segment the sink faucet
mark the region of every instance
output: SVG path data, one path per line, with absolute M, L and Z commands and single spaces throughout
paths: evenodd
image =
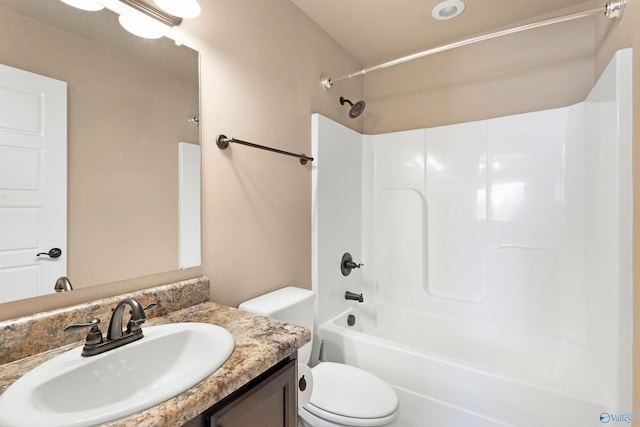
M 141 335 L 137 339 L 142 338 L 142 333 L 141 324 L 145 322 L 146 316 L 144 310 L 139 302 L 132 298 L 125 298 L 115 308 L 110 321 L 107 336 L 107 340 L 119 340 L 131 334 L 137 334 Z M 131 317 L 127 324 L 126 332 L 122 330 L 122 322 L 125 309 L 127 305 L 131 307 Z
M 70 325 L 63 330 L 66 332 L 89 327 L 90 331 L 86 338 L 82 353 L 83 356 L 93 356 L 114 349 L 143 338 L 143 334 L 141 326 L 146 320 L 145 310 L 155 307 L 156 303 L 143 308 L 138 301 L 132 298 L 125 298 L 115 308 L 111 317 L 106 338 L 103 337 L 99 327 L 100 319 L 93 319 L 90 323 Z M 130 307 L 130 312 L 131 317 L 127 323 L 126 330 L 123 330 L 122 323 L 126 307 Z

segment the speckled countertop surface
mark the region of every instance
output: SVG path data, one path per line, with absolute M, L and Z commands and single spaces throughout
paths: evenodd
M 227 361 L 213 374 L 192 388 L 154 407 L 105 425 L 109 426 L 181 426 L 209 408 L 280 361 L 291 355 L 302 345 L 310 341 L 310 334 L 307 329 L 242 312 L 236 309 L 210 302 L 204 302 L 148 320 L 145 326 L 178 322 L 204 322 L 219 325 L 230 331 L 235 339 L 235 349 Z M 82 344 L 79 342 L 0 365 L 0 393 L 25 373 L 45 361 Z

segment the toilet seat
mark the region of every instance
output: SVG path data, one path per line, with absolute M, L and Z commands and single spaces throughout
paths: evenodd
M 316 427 L 333 427 L 337 426 L 360 427 L 378 427 L 387 425 L 394 421 L 398 417 L 398 413 L 396 412 L 386 417 L 380 418 L 363 419 L 346 417 L 320 410 L 312 405 L 307 404 L 307 405 L 299 410 L 299 416 L 312 425 Z
M 312 369 L 314 381 L 313 391 L 309 402 L 303 409 L 320 418 L 329 421 L 348 426 L 378 426 L 390 423 L 397 417 L 398 401 L 396 394 L 390 386 L 377 377 L 361 369 L 343 364 L 328 362 L 323 362 Z

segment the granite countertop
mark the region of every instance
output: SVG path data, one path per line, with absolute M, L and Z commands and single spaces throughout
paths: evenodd
M 214 324 L 224 327 L 233 334 L 235 341 L 234 351 L 225 363 L 213 374 L 195 386 L 168 400 L 151 408 L 107 424 L 105 426 L 181 426 L 293 353 L 301 346 L 310 341 L 310 332 L 304 328 L 284 323 L 264 317 L 242 312 L 236 309 L 211 302 L 205 302 L 150 319 L 145 325 L 149 326 L 168 323 L 183 322 L 202 322 Z M 8 363 L 0 366 L 0 393 L 27 372 L 45 361 L 83 343 L 77 342 Z

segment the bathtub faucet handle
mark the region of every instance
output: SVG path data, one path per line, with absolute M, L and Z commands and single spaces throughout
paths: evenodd
M 341 262 L 341 271 L 344 276 L 348 276 L 351 272 L 352 269 L 356 268 L 360 268 L 365 265 L 363 264 L 354 262 L 352 257 L 350 253 L 346 252 L 343 256 Z
M 353 292 L 347 291 L 345 293 L 345 299 L 348 300 L 352 300 L 360 302 L 358 303 L 363 303 L 364 301 L 363 293 L 359 294 Z

